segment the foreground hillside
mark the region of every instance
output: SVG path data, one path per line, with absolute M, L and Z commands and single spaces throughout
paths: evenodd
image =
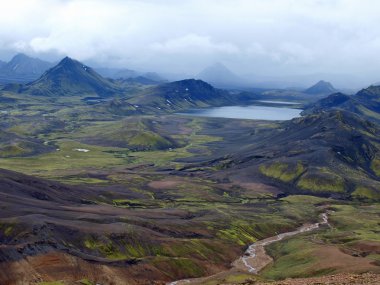
M 353 285 L 372 284 L 376 284 L 380 283 L 380 275 L 370 274 L 357 275 L 353 274 L 339 274 L 337 275 L 311 278 L 293 279 L 287 279 L 283 281 L 266 283 L 257 282 L 252 284 L 263 285 L 305 285 L 303 284 L 314 285 L 326 284 L 337 285 Z M 250 283 L 245 283 L 248 284 Z
M 26 282 L 59 281 L 64 284 L 81 280 L 111 284 L 149 284 L 152 279 L 162 283 L 173 280 L 209 275 L 228 269 L 231 262 L 242 255 L 247 245 L 257 240 L 293 229 L 303 223 L 316 221 L 320 212 L 326 207 L 334 211 L 330 218 L 331 229 L 323 228 L 316 239 L 314 234 L 292 239 L 293 243 L 281 242 L 281 247 L 268 252 L 275 258 L 273 266 L 263 273 L 263 278 L 276 279 L 342 272 L 377 272 L 379 243 L 376 227 L 379 210 L 375 203 L 355 203 L 343 200 L 295 196 L 280 198 L 284 193 L 284 186 L 273 183 L 260 174 L 253 182 L 243 179 L 231 181 L 208 176 L 210 169 L 217 172 L 221 169 L 210 164 L 204 176 L 192 175 L 189 169 L 201 160 L 207 163 L 221 148 L 228 152 L 241 149 L 247 143 L 281 130 L 277 124 L 242 120 L 198 119 L 170 116 L 144 118 L 140 121 L 130 120 L 119 122 L 87 122 L 88 125 L 66 133 L 55 130 L 49 135 L 49 144 L 60 150 L 27 157 L 13 157 L 2 159 L 2 166 L 35 175 L 63 181 L 68 185 L 5 171 L 1 172 L 2 211 L 1 216 L 1 266 L 7 274 L 1 277 L 4 283 L 17 284 L 18 279 Z M 183 145 L 161 150 L 128 149 L 122 144 L 124 137 L 106 135 L 95 141 L 92 136 L 101 125 L 109 132 L 125 124 L 127 130 L 136 123 L 154 126 L 154 131 L 166 136 L 172 136 Z M 229 276 L 230 283 L 257 278 L 249 273 L 242 272 Z M 301 251 L 294 256 L 288 254 L 291 249 L 306 246 L 313 251 Z M 332 264 L 322 263 L 327 259 L 335 260 Z M 80 152 L 75 149 L 88 149 L 90 152 Z M 288 266 L 286 270 L 275 267 Z

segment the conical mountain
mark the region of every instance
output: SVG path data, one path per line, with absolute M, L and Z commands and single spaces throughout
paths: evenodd
M 198 74 L 196 78 L 200 79 L 209 83 L 217 87 L 235 87 L 240 86 L 244 84 L 244 80 L 238 76 L 221 63 L 216 63 L 206 68 Z
M 14 56 L 8 63 L 0 62 L 0 82 L 4 83 L 19 82 L 17 83 L 29 82 L 36 79 L 40 76 L 47 70 L 53 66 L 53 64 L 49 62 L 36 58 L 33 58 L 21 53 Z
M 37 80 L 26 85 L 22 91 L 25 91 L 34 95 L 49 96 L 76 95 L 91 95 L 108 96 L 116 93 L 119 91 L 115 85 L 110 81 L 104 78 L 91 68 L 76 60 L 66 57 L 57 64 L 57 65 L 47 71 Z
M 304 93 L 311 94 L 329 94 L 337 92 L 337 91 L 330 82 L 329 82 L 321 80 L 314 85 L 304 91 Z
M 52 67 L 52 63 L 48 62 L 42 60 L 37 58 L 33 58 L 21 53 L 20 53 L 16 55 L 10 60 L 10 61 L 3 66 L 2 71 L 3 73 L 14 74 L 34 74 L 38 76 L 42 74 L 48 69 Z

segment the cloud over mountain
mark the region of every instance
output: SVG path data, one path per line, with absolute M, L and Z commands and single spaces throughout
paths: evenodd
M 15 51 L 45 57 L 45 59 L 58 58 L 66 55 L 83 60 L 120 67 L 127 66 L 136 69 L 162 70 L 168 72 L 186 72 L 194 75 L 206 66 L 218 61 L 225 62 L 240 73 L 258 73 L 270 75 L 314 73 L 328 72 L 333 73 L 361 73 L 364 77 L 379 72 L 380 59 L 377 55 L 380 44 L 380 34 L 374 27 L 380 26 L 380 19 L 376 13 L 380 8 L 380 2 L 370 0 L 356 1 L 352 0 L 312 1 L 273 0 L 203 1 L 199 0 L 181 1 L 158 1 L 144 0 L 140 1 L 60 0 L 47 1 L 37 0 L 30 1 L 16 0 L 2 4 L 3 15 L 0 20 L 0 59 L 7 60 Z

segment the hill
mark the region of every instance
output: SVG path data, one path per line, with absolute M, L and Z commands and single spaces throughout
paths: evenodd
M 81 142 L 92 145 L 108 146 L 115 147 L 128 147 L 129 150 L 136 151 L 158 150 L 173 149 L 181 145 L 173 136 L 163 131 L 162 121 L 157 117 L 152 124 L 152 120 L 143 117 L 131 116 L 117 123 L 109 124 L 105 129 L 104 125 L 84 127 L 81 131 L 89 135 L 79 137 Z
M 380 86 L 370 86 L 369 88 L 363 89 L 354 95 L 350 96 L 339 93 L 333 94 L 310 105 L 304 110 L 303 114 L 310 114 L 317 113 L 323 111 L 327 111 L 335 109 L 344 110 L 352 112 L 372 121 L 380 122 Z
M 275 131 L 260 137 L 259 135 L 253 136 L 252 142 L 238 152 L 220 159 L 217 167 L 225 169 L 225 176 L 234 181 L 249 180 L 257 181 L 264 177 L 266 181 L 276 184 L 287 193 L 335 197 L 347 199 L 368 199 L 380 200 L 380 160 L 379 141 L 380 129 L 377 125 L 360 118 L 356 115 L 346 111 L 331 111 L 306 116 L 282 123 L 280 131 Z
M 329 94 L 337 92 L 337 91 L 330 82 L 328 82 L 321 80 L 314 85 L 305 90 L 304 93 L 311 94 Z
M 63 58 L 57 65 L 45 72 L 39 79 L 27 84 L 21 88 L 20 92 L 26 92 L 33 95 L 48 96 L 80 95 L 82 96 L 92 94 L 98 95 L 103 97 L 113 95 L 120 91 L 116 85 L 110 81 L 104 78 L 94 71 L 92 68 L 85 65 L 80 62 L 67 57 Z
M 17 54 L 7 63 L 0 64 L 0 82 L 4 83 L 17 82 L 22 83 L 34 80 L 41 76 L 45 71 L 53 66 L 53 64 L 42 60 L 37 58 L 33 58 L 28 56 L 24 54 Z
M 0 158 L 8 157 L 12 157 L 29 156 L 51 151 L 55 149 L 54 147 L 43 144 L 43 141 L 34 138 L 24 137 L 13 133 L 0 130 Z
M 227 105 L 232 103 L 233 99 L 227 91 L 220 90 L 201 80 L 189 79 L 177 81 L 160 85 L 145 89 L 141 93 L 130 99 L 126 102 L 145 108 L 153 108 L 156 112 L 159 110 L 171 112 L 193 108 L 197 108 L 211 106 Z

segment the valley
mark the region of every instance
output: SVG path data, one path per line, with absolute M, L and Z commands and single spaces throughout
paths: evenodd
M 166 83 L 141 83 L 104 78 L 88 66 L 69 58 L 65 58 L 34 81 L 26 84 L 5 84 L 0 94 L 0 284 L 164 284 L 177 280 L 210 276 L 200 284 L 258 284 L 292 278 L 306 278 L 337 274 L 372 274 L 376 277 L 380 273 L 379 202 L 379 128 L 374 115 L 366 116 L 348 107 L 326 108 L 323 101 L 303 95 L 298 100 L 280 107 L 275 102 L 289 100 L 289 96 L 277 91 L 268 94 L 243 91 L 238 93 L 216 88 L 203 81 L 190 79 Z M 188 110 L 232 106 L 251 106 L 264 98 L 263 107 L 292 108 L 305 109 L 303 116 L 288 120 L 256 120 L 180 115 Z M 320 223 L 320 215 L 328 211 L 330 222 L 313 231 L 306 231 L 266 246 L 265 250 L 273 260 L 256 274 L 231 267 L 231 263 L 243 255 L 249 245 L 279 234 L 294 231 L 302 225 Z M 358 98 L 369 106 L 369 99 L 360 94 L 380 95 L 371 87 L 349 98 Z

